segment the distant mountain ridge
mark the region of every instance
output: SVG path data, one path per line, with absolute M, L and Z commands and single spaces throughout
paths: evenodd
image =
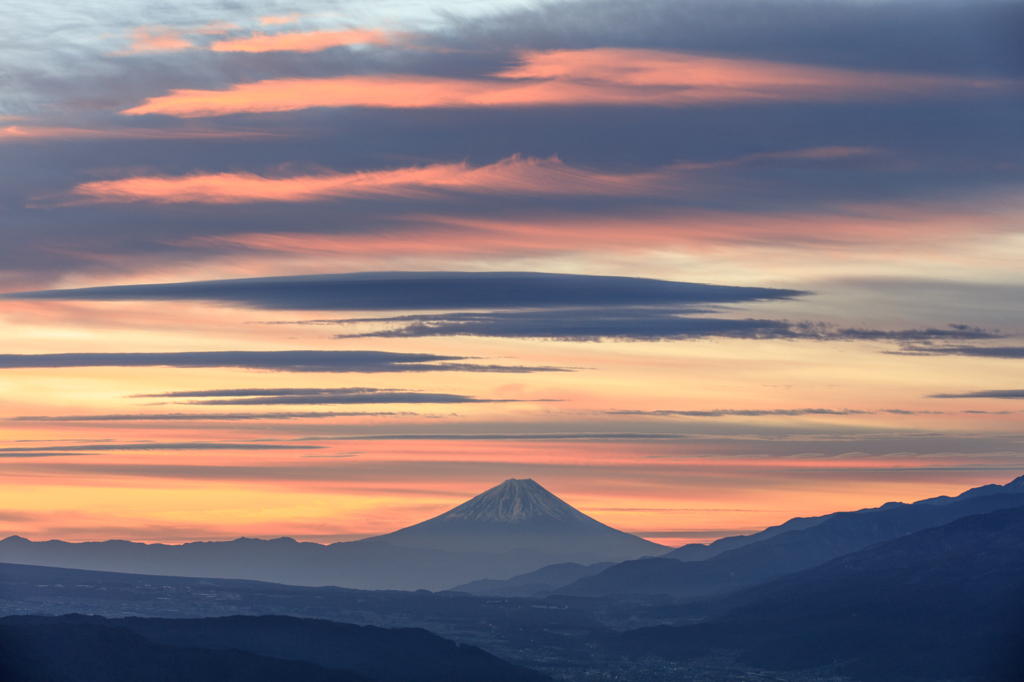
M 567 563 L 550 565 L 529 573 L 518 575 L 505 580 L 484 579 L 453 587 L 451 592 L 463 592 L 478 596 L 529 597 L 545 597 L 562 587 L 582 578 L 597 574 L 615 564 L 609 561 L 586 566 L 576 563 Z
M 323 545 L 284 538 L 265 540 L 244 538 L 223 542 L 197 542 L 180 545 L 147 544 L 122 541 L 71 543 L 57 540 L 34 542 L 15 536 L 0 541 L 0 562 L 138 574 L 217 578 L 236 578 L 306 586 L 334 585 L 359 589 L 443 590 L 480 579 L 504 579 L 549 565 L 568 562 L 591 563 L 622 560 L 664 553 L 668 548 L 611 528 L 579 512 L 531 480 L 509 480 L 435 518 L 390 534 L 358 541 Z
M 640 656 L 655 654 L 675 661 L 696 658 L 716 648 L 737 651 L 743 663 L 773 670 L 798 670 L 837 664 L 836 674 L 867 682 L 898 682 L 948 680 L 989 680 L 993 682 L 1015 682 L 1024 678 L 1024 514 L 1024 506 L 968 516 L 848 554 L 817 567 L 747 589 L 717 600 L 720 612 L 698 625 L 646 627 L 624 633 L 610 644 L 623 653 Z
M 971 489 L 956 498 L 935 498 L 912 504 L 889 503 L 877 509 L 832 514 L 809 527 L 782 532 L 721 553 L 704 560 L 684 561 L 665 557 L 624 562 L 611 567 L 597 575 L 584 578 L 556 590 L 556 594 L 587 596 L 636 593 L 669 595 L 688 598 L 701 598 L 730 592 L 813 567 L 875 544 L 948 523 L 965 516 L 1024 506 L 1024 493 L 1019 492 L 1024 476 L 1004 486 L 985 486 L 980 494 Z

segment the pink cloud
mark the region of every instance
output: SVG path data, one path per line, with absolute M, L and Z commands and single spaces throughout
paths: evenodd
M 144 25 L 135 29 L 131 33 L 132 42 L 127 52 L 134 53 L 179 51 L 195 47 L 192 43 L 184 38 L 185 31 L 163 27 L 148 28 Z
M 694 106 L 734 102 L 847 101 L 935 96 L 948 97 L 969 95 L 1021 85 L 1016 81 L 928 75 L 874 72 L 717 57 L 653 50 L 605 48 L 521 53 L 521 64 L 487 78 L 467 79 L 396 75 L 274 79 L 235 85 L 226 90 L 175 90 L 122 112 L 127 115 L 162 114 L 183 117 L 217 116 L 245 112 L 278 112 L 318 107 L 445 108 L 598 105 Z
M 228 39 L 215 42 L 210 47 L 211 51 L 224 52 L 245 52 L 256 53 L 282 51 L 315 52 L 338 46 L 362 44 L 388 44 L 387 35 L 381 31 L 355 29 L 342 31 L 320 31 L 301 33 L 289 33 L 272 35 L 256 34 L 248 38 Z
M 260 23 L 263 25 L 278 25 L 292 23 L 299 19 L 302 15 L 298 13 L 294 13 L 286 16 L 268 16 L 260 18 Z
M 276 136 L 272 133 L 208 129 L 166 130 L 151 128 L 94 129 L 51 126 L 8 126 L 0 128 L 0 143 L 11 142 L 28 142 L 46 140 L 105 139 L 189 139 L 253 137 Z
M 666 180 L 673 169 L 651 173 L 627 174 L 605 174 L 569 167 L 556 158 L 540 159 L 514 156 L 491 165 L 474 168 L 465 163 L 432 165 L 381 171 L 269 177 L 243 172 L 207 174 L 199 173 L 183 176 L 144 176 L 89 182 L 77 186 L 70 192 L 74 198 L 71 203 L 127 203 L 131 202 L 232 204 L 269 201 L 300 202 L 373 195 L 420 197 L 446 191 L 477 193 L 571 195 L 606 194 L 623 195 L 659 193 L 667 188 Z

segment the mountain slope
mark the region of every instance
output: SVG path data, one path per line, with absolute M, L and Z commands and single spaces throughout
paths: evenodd
M 614 564 L 610 562 L 603 562 L 586 566 L 571 562 L 547 566 L 536 571 L 515 576 L 506 580 L 496 580 L 488 579 L 480 580 L 451 588 L 452 592 L 464 592 L 479 596 L 523 597 L 544 597 L 562 587 L 582 578 L 597 574 Z
M 673 550 L 661 557 L 687 561 L 699 561 L 707 559 L 727 551 L 758 542 L 792 530 L 802 530 L 819 524 L 834 516 L 830 514 L 817 517 L 799 517 L 788 520 L 784 523 L 747 536 L 732 536 L 719 539 L 709 544 L 692 543 Z M 1024 475 L 1004 485 L 990 484 L 968 490 L 955 497 L 943 496 L 917 501 L 913 505 L 943 505 L 959 500 L 995 494 L 1007 494 L 1024 493 Z M 901 502 L 890 502 L 880 508 L 858 510 L 862 513 L 903 506 Z
M 668 548 L 607 526 L 573 508 L 530 479 L 510 479 L 445 513 L 423 522 L 377 538 L 397 546 L 422 548 L 427 547 L 452 551 L 508 552 L 528 548 L 556 555 L 590 556 L 595 560 L 618 560 L 665 553 Z
M 640 656 L 653 654 L 679 660 L 701 656 L 716 648 L 740 651 L 740 661 L 762 668 L 794 671 L 839 663 L 838 673 L 867 682 L 980 679 L 1014 681 L 1024 677 L 1024 560 L 1024 507 L 965 517 L 948 524 L 882 543 L 805 571 L 754 587 L 717 601 L 727 612 L 698 625 L 648 627 L 625 633 L 612 644 L 623 653 Z
M 635 593 L 657 594 L 661 593 L 690 598 L 701 598 L 733 591 L 778 577 L 804 570 L 880 542 L 900 537 L 926 528 L 939 526 L 965 516 L 1024 505 L 1024 494 L 997 494 L 968 498 L 940 505 L 899 505 L 866 512 L 837 513 L 821 523 L 805 530 L 791 531 L 700 561 L 683 562 L 662 558 L 625 562 L 611 567 L 596 576 L 584 578 L 557 590 L 556 594 L 583 596 Z

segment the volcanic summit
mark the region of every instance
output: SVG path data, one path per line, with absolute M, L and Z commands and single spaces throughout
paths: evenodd
M 509 479 L 443 514 L 415 525 L 378 537 L 392 545 L 458 551 L 501 553 L 519 550 L 532 550 L 560 556 L 586 556 L 599 560 L 618 560 L 665 553 L 668 548 L 605 525 L 570 506 L 531 479 Z

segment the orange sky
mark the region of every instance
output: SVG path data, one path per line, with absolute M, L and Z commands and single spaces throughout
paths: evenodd
M 977 27 L 992 25 L 983 3 L 899 4 L 910 23 L 882 21 L 869 4 L 800 4 L 799 15 L 712 11 L 698 3 L 636 13 L 610 2 L 517 7 L 488 0 L 458 4 L 458 16 L 412 3 L 347 3 L 344 14 L 316 6 L 129 6 L 87 21 L 28 15 L 1 49 L 10 75 L 0 120 L 0 538 L 175 541 L 286 536 L 328 542 L 384 533 L 434 516 L 510 477 L 531 478 L 598 520 L 671 546 L 757 530 L 788 519 L 960 492 L 1023 474 L 1024 275 L 1024 140 L 1019 123 L 1024 80 L 1013 45 Z M 287 364 L 278 353 L 366 351 L 430 356 L 378 366 Z M 367 273 L 368 289 L 291 290 L 292 280 L 225 284 L 224 280 Z M 658 286 L 682 282 L 731 288 L 722 297 L 657 299 Z M 257 353 L 271 359 L 251 364 L 138 354 Z M 578 276 L 573 302 L 559 302 L 557 286 L 523 272 Z M 454 273 L 454 285 L 416 279 L 423 292 L 404 288 L 406 273 Z M 197 283 L 175 294 L 141 287 L 161 283 Z M 121 286 L 105 294 L 51 290 Z

